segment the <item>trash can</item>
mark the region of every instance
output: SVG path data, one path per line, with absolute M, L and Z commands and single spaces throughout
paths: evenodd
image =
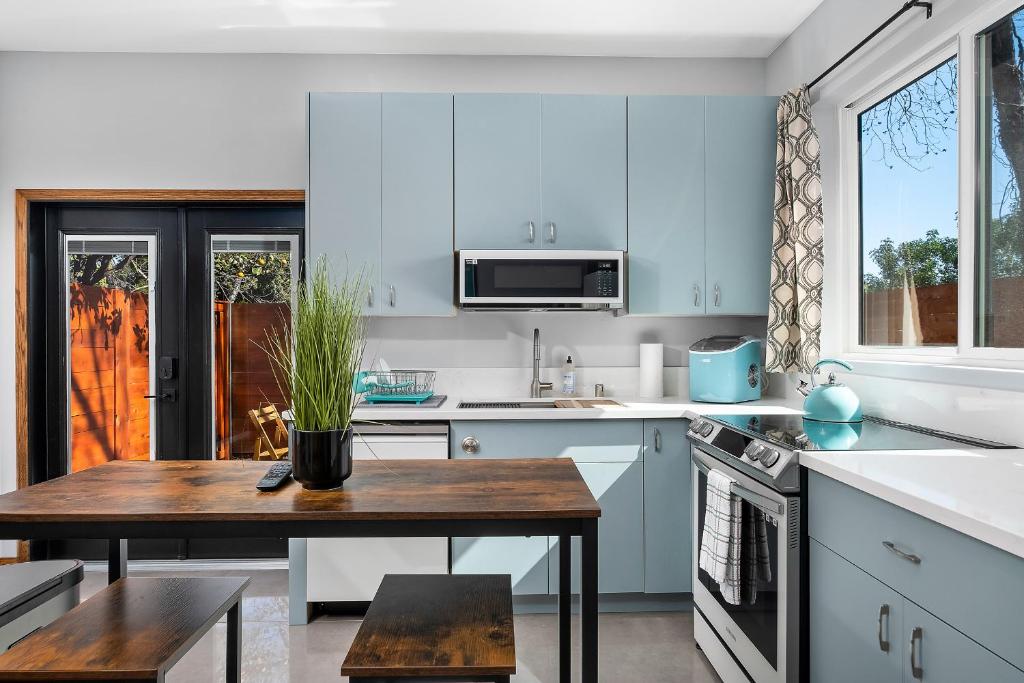
M 79 604 L 79 585 L 83 578 L 83 563 L 78 560 L 48 560 L 4 565 L 0 566 L 0 652 L 6 651 L 15 643 L 30 633 L 50 623 Z

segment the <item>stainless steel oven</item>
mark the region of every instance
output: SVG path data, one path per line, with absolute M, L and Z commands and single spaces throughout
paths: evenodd
M 736 469 L 704 449 L 695 446 L 692 451 L 693 511 L 693 587 L 697 641 L 727 683 L 747 681 L 796 683 L 799 679 L 800 637 L 800 496 L 784 495 Z M 756 533 L 767 542 L 767 563 L 751 539 L 740 543 L 741 590 L 740 605 L 729 604 L 724 597 L 721 586 L 699 566 L 700 543 L 704 532 L 708 471 L 712 468 L 722 470 L 735 480 L 732 493 L 741 500 L 742 528 L 746 535 Z
M 624 298 L 624 251 L 533 250 L 465 250 L 458 253 L 459 306 L 468 310 L 606 310 L 623 308 Z

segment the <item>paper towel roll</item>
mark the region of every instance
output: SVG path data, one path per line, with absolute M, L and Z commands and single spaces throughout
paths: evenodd
M 664 358 L 663 343 L 645 343 L 640 345 L 640 363 L 639 396 L 643 398 L 652 398 L 659 399 L 663 397 L 663 376 Z

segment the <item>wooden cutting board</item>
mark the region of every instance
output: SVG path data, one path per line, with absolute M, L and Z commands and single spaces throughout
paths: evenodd
M 622 407 L 622 404 L 612 399 L 600 398 L 595 399 L 556 399 L 554 402 L 556 408 L 588 408 L 608 406 L 613 406 Z

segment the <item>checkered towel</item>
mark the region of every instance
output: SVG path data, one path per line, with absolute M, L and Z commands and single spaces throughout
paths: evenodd
M 768 584 L 772 579 L 771 564 L 767 533 L 767 520 L 764 513 L 752 505 L 743 503 L 743 568 L 744 586 L 743 599 L 750 604 L 755 604 L 758 593 L 758 584 L 762 582 Z
M 719 584 L 724 600 L 737 606 L 741 601 L 741 566 L 740 561 L 741 539 L 741 500 L 732 494 L 731 487 L 735 480 L 718 470 L 711 469 L 707 476 L 708 480 L 704 526 L 699 557 L 699 567 L 704 570 Z

